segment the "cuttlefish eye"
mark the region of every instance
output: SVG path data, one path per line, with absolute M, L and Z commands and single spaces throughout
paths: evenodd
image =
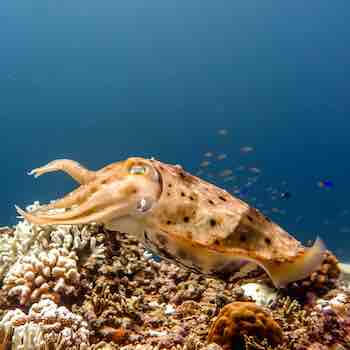
M 159 174 L 157 170 L 151 166 L 147 164 L 133 163 L 128 169 L 129 174 L 136 175 L 147 175 L 148 177 L 154 181 L 159 182 L 160 180 Z
M 138 175 L 141 174 L 145 174 L 147 169 L 146 168 L 145 166 L 141 165 L 134 165 L 129 168 L 129 173 L 132 174 Z

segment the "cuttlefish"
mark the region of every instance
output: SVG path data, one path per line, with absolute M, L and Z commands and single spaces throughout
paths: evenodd
M 56 160 L 29 172 L 36 177 L 49 172 L 60 170 L 69 173 L 81 186 L 64 197 L 30 212 L 26 212 L 17 207 L 19 214 L 29 221 L 39 225 L 79 224 L 98 223 L 104 224 L 107 229 L 127 233 L 134 236 L 148 248 L 165 258 L 175 262 L 196 272 L 208 275 L 217 275 L 235 273 L 252 263 L 263 268 L 277 288 L 285 287 L 288 283 L 302 279 L 308 276 L 322 264 L 325 250 L 322 240 L 318 238 L 311 247 L 305 247 L 291 235 L 256 209 L 222 189 L 186 172 L 181 166 L 166 164 L 156 160 L 134 157 L 123 161 L 110 164 L 97 171 L 90 171 L 75 161 L 64 159 Z M 50 210 L 64 208 L 66 210 Z

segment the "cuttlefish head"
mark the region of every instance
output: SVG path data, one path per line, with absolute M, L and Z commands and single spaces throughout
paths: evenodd
M 109 223 L 113 226 L 118 220 L 122 220 L 128 217 L 136 218 L 143 215 L 152 208 L 159 198 L 161 191 L 161 178 L 159 173 L 150 160 L 139 158 L 129 158 L 127 160 L 109 165 L 96 172 L 89 172 L 89 181 L 81 181 L 82 185 L 74 191 L 62 198 L 33 212 L 26 212 L 17 207 L 18 212 L 30 222 L 41 225 L 46 224 L 68 224 Z M 72 175 L 71 169 L 63 169 L 58 167 L 53 170 L 64 170 Z M 52 171 L 43 167 L 39 169 L 42 173 Z M 54 161 L 60 164 L 64 162 L 72 162 L 66 160 Z M 65 211 L 52 210 L 50 209 L 65 208 Z M 36 175 L 41 174 L 37 169 L 32 172 L 38 171 Z M 51 161 L 47 167 L 54 163 Z M 76 179 L 80 177 L 75 176 Z

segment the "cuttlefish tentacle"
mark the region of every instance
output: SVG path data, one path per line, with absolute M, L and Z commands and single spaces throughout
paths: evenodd
M 72 207 L 67 207 L 68 211 L 49 214 L 39 213 L 27 213 L 17 208 L 18 211 L 28 220 L 38 224 L 60 224 L 81 224 L 93 222 L 108 221 L 112 212 L 114 217 L 127 214 L 130 210 L 131 201 L 126 201 L 122 193 L 124 191 L 118 191 L 113 184 L 101 189 L 97 190 L 97 183 L 94 187 L 83 185 L 81 186 L 75 196 L 75 202 L 66 196 L 64 200 L 61 200 L 60 207 L 64 204 L 76 205 Z M 56 203 L 52 203 L 52 207 L 58 208 L 57 207 Z M 80 200 L 76 201 L 78 196 L 80 196 Z
M 36 213 L 44 211 L 47 211 L 51 209 L 58 209 L 69 208 L 73 206 L 74 205 L 78 205 L 83 202 L 90 191 L 89 187 L 84 186 L 80 186 L 80 187 L 63 197 L 49 204 L 43 205 L 31 212 L 32 213 Z
M 76 181 L 81 184 L 84 185 L 96 179 L 96 172 L 88 170 L 79 163 L 75 161 L 67 159 L 58 159 L 53 161 L 52 161 L 45 165 L 34 169 L 27 173 L 30 175 L 34 175 L 34 177 L 38 177 L 46 173 L 58 171 L 62 171 L 67 173 L 69 175 Z M 49 204 L 40 206 L 41 207 L 31 212 L 34 213 L 45 211 L 52 209 L 67 208 L 72 206 L 72 205 L 81 203 L 89 192 L 91 190 L 85 186 L 81 186 L 64 197 Z
M 63 170 L 82 184 L 79 188 L 56 202 L 34 212 L 26 212 L 17 207 L 18 212 L 29 221 L 38 224 L 84 224 L 94 222 L 105 224 L 109 229 L 133 234 L 139 241 L 150 247 L 164 257 L 205 274 L 217 274 L 224 271 L 235 271 L 248 262 L 252 262 L 264 268 L 276 287 L 282 287 L 291 282 L 302 279 L 318 268 L 323 260 L 325 248 L 321 240 L 317 240 L 313 247 L 309 248 L 304 247 L 293 237 L 257 210 L 225 191 L 184 171 L 180 166 L 174 166 L 151 159 L 137 158 L 129 158 L 128 160 L 111 164 L 96 172 L 92 172 L 84 168 L 78 163 L 66 160 L 56 160 L 41 168 L 34 169 L 31 173 L 37 176 L 50 171 Z M 66 208 L 65 212 L 49 211 L 56 208 Z
M 62 171 L 67 173 L 69 175 L 80 184 L 86 184 L 90 182 L 96 178 L 96 172 L 88 170 L 79 163 L 75 161 L 67 159 L 59 159 L 52 161 L 45 165 L 32 170 L 27 174 L 35 176 L 33 177 L 38 177 L 46 173 L 58 171 Z
M 111 220 L 123 215 L 127 214 L 130 210 L 130 205 L 123 203 L 124 204 L 114 205 L 106 208 L 102 211 L 98 211 L 94 212 L 90 210 L 83 210 L 83 208 L 78 208 L 70 211 L 74 211 L 74 215 L 71 215 L 71 217 L 63 217 L 58 214 L 49 215 L 35 214 L 26 212 L 17 206 L 15 206 L 18 213 L 22 216 L 27 220 L 33 223 L 40 225 L 50 224 L 51 225 L 68 224 L 73 225 L 93 223 L 98 223 Z M 93 209 L 93 206 L 90 207 Z

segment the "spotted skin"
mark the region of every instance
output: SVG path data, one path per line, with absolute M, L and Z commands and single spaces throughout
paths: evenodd
M 248 265 L 259 265 L 268 273 L 276 287 L 283 287 L 290 282 L 302 279 L 318 268 L 322 262 L 325 249 L 321 240 L 317 239 L 312 248 L 305 248 L 292 236 L 265 216 L 258 210 L 220 188 L 186 172 L 181 166 L 166 164 L 154 159 L 134 158 L 114 163 L 94 172 L 86 169 L 78 163 L 70 160 L 56 160 L 45 166 L 33 170 L 29 173 L 38 176 L 45 173 L 58 170 L 65 171 L 81 184 L 79 188 L 62 198 L 33 212 L 25 212 L 19 208 L 16 209 L 29 221 L 40 225 L 47 224 L 84 224 L 94 222 L 105 224 L 108 229 L 129 233 L 155 252 L 168 259 L 197 272 L 212 275 L 217 275 L 237 272 Z M 66 208 L 64 212 L 57 213 L 49 209 Z

